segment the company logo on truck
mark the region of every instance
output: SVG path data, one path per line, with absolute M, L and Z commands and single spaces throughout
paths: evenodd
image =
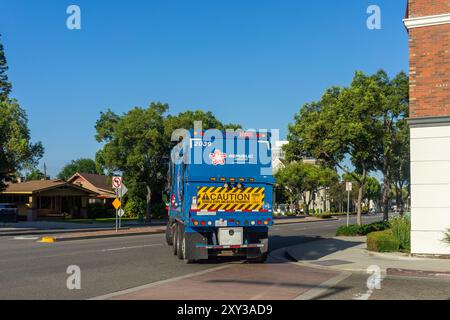
M 212 164 L 215 165 L 223 165 L 225 164 L 226 154 L 217 149 L 215 152 L 210 154 L 209 157 L 212 161 Z

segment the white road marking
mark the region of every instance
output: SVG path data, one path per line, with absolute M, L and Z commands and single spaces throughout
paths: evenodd
M 13 240 L 35 240 L 39 239 L 39 237 L 33 236 L 17 236 L 13 238 L 15 239 Z
M 293 299 L 296 300 L 313 300 L 320 296 L 330 289 L 349 277 L 352 273 L 343 272 L 332 278 L 311 289 Z
M 162 244 L 151 244 L 147 245 L 143 245 L 135 246 L 123 247 L 115 248 L 105 249 L 101 250 L 101 252 L 105 252 L 116 251 L 123 250 L 134 249 L 147 247 L 162 246 L 164 245 Z

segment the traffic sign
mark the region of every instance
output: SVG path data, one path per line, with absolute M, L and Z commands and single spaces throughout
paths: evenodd
M 121 206 L 121 202 L 117 197 L 113 202 L 112 204 L 116 210 L 120 208 Z
M 352 191 L 352 182 L 346 182 L 346 191 L 348 192 Z
M 114 176 L 112 180 L 112 187 L 115 189 L 119 189 L 122 185 L 122 177 L 120 176 Z
M 120 218 L 121 217 L 124 215 L 124 211 L 121 207 L 117 212 L 117 214 Z
M 120 199 L 121 198 L 128 192 L 128 190 L 124 184 L 122 183 L 121 187 L 117 189 L 117 195 Z

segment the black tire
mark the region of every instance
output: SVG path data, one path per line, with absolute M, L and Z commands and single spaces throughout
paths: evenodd
M 173 245 L 173 241 L 172 228 L 171 223 L 172 222 L 168 221 L 166 227 L 166 231 L 165 236 L 166 234 L 166 241 L 169 246 L 172 245 Z
M 174 223 L 172 226 L 172 232 L 173 240 L 172 239 L 173 246 L 173 254 L 176 255 L 177 255 L 178 245 L 177 247 L 178 239 L 178 223 Z
M 180 223 L 178 226 L 177 234 L 178 232 L 177 243 L 177 256 L 180 260 L 184 260 L 186 247 L 185 244 L 184 228 L 183 227 Z
M 260 257 L 249 259 L 248 262 L 253 263 L 263 263 L 267 260 L 268 254 L 268 252 L 264 252 L 264 253 L 259 256 Z

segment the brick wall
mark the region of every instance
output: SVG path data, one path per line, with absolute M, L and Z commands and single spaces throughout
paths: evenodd
M 416 28 L 409 29 L 410 63 L 410 118 L 434 116 L 450 116 L 450 24 L 439 25 Z M 450 13 L 450 0 L 409 0 L 409 17 L 415 17 L 446 13 Z
M 450 4 L 450 0 L 409 0 L 409 17 L 411 18 L 423 16 L 434 15 L 449 13 Z

